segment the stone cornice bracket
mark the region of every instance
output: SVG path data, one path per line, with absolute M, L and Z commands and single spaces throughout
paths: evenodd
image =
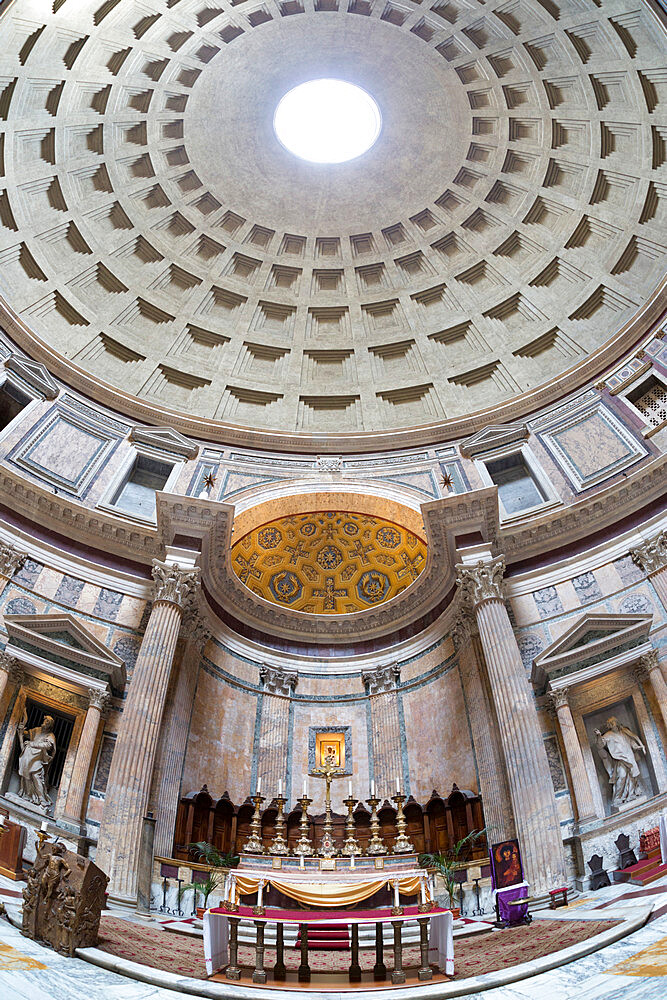
M 12 546 L 4 542 L 0 542 L 0 575 L 10 579 L 18 569 L 22 567 L 27 557 L 25 553 L 21 553 Z
M 8 679 L 16 683 L 22 683 L 24 676 L 24 672 L 16 658 L 4 650 L 0 651 L 0 671 L 8 674 Z
M 265 665 L 260 668 L 260 678 L 263 684 L 264 692 L 268 694 L 290 697 L 293 693 L 298 681 L 298 674 L 292 671 L 288 671 L 283 668 L 276 666 Z
M 95 688 L 88 689 L 89 707 L 98 709 L 103 717 L 107 717 L 112 704 L 112 699 L 109 692 Z
M 638 565 L 649 575 L 667 567 L 667 529 L 630 551 L 631 556 L 634 562 Z
M 161 602 L 174 604 L 183 611 L 190 605 L 196 589 L 200 583 L 200 568 L 192 568 L 184 569 L 176 563 L 166 563 L 154 558 L 152 573 L 154 584 L 153 603 Z
M 362 680 L 367 689 L 369 696 L 388 693 L 396 690 L 400 679 L 400 666 L 396 663 L 380 666 L 368 671 L 362 672 Z
M 474 565 L 456 564 L 456 578 L 463 600 L 473 609 L 485 602 L 495 600 L 504 601 L 503 577 L 505 572 L 505 559 L 503 555 L 491 560 L 480 560 Z

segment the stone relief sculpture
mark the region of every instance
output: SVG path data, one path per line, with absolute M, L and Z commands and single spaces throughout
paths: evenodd
M 640 750 L 645 754 L 646 750 L 639 737 L 626 727 L 621 725 L 616 717 L 612 716 L 606 722 L 606 730 L 604 734 L 598 729 L 595 730 L 596 746 L 612 786 L 612 806 L 620 807 L 638 798 L 644 798 L 646 793 L 641 782 L 639 769 L 635 755 L 635 750 Z
M 48 715 L 44 717 L 41 726 L 26 731 L 27 713 L 24 713 L 24 717 L 18 728 L 19 745 L 21 750 L 18 767 L 20 779 L 18 796 L 47 811 L 53 806 L 51 800 L 47 794 L 47 776 L 49 767 L 56 751 L 56 740 L 53 732 L 55 719 Z

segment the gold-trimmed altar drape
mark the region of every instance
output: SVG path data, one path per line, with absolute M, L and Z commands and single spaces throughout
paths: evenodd
M 262 879 L 258 876 L 251 877 L 236 874 L 236 896 L 248 895 L 257 891 L 260 880 L 264 881 L 265 885 L 271 885 L 280 892 L 304 905 L 313 907 L 320 906 L 329 908 L 356 904 L 368 898 L 388 884 L 392 884 L 397 880 L 388 874 L 369 881 L 362 881 L 351 883 L 291 881 L 273 877 Z M 398 878 L 399 891 L 405 895 L 418 894 L 421 880 L 419 876 Z

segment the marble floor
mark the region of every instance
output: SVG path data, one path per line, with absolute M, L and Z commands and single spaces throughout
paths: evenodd
M 578 915 L 587 912 L 614 917 L 619 909 L 652 902 L 654 909 L 649 922 L 639 930 L 602 950 L 558 968 L 512 984 L 484 991 L 485 1000 L 665 1000 L 667 995 L 667 878 L 644 889 L 626 885 L 612 886 L 576 900 L 571 908 Z M 67 959 L 25 938 L 5 920 L 0 920 L 0 998 L 10 1000 L 173 1000 L 178 994 L 171 990 L 131 980 L 78 959 Z M 18 902 L 15 894 L 18 887 L 0 876 L 0 900 L 10 905 Z M 254 994 L 249 985 L 235 991 L 235 996 L 250 998 Z M 276 998 L 285 997 L 284 991 L 275 990 Z M 386 994 L 391 999 L 393 990 Z

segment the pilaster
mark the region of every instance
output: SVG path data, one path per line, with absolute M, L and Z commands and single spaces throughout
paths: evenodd
M 397 663 L 379 666 L 372 670 L 362 672 L 362 680 L 369 696 L 371 719 L 371 737 L 374 779 L 377 797 L 381 799 L 392 795 L 395 788 L 395 778 L 402 775 L 400 722 L 397 691 L 400 680 L 400 668 Z
M 89 704 L 77 748 L 65 804 L 63 819 L 76 827 L 77 832 L 83 832 L 93 757 L 99 733 L 100 723 L 107 712 L 111 701 L 109 693 L 98 689 L 88 689 Z

